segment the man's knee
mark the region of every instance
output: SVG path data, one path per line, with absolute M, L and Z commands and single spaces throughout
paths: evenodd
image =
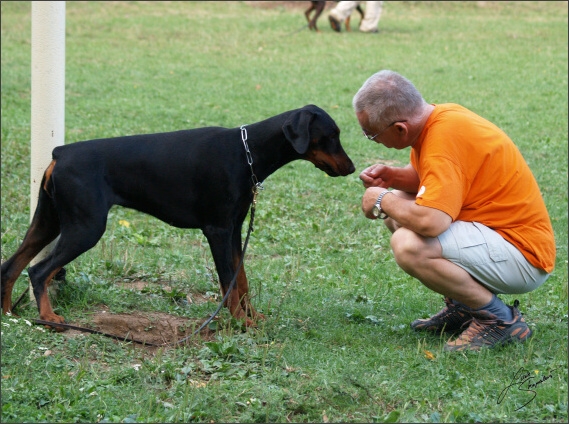
M 420 253 L 422 244 L 420 236 L 408 229 L 402 227 L 396 229 L 393 233 L 391 239 L 391 246 L 396 262 L 404 269 L 416 262 L 418 258 L 418 253 Z
M 391 238 L 391 247 L 396 261 L 402 269 L 407 270 L 423 267 L 428 260 L 442 257 L 442 250 L 437 238 L 426 238 L 404 227 L 400 227 L 394 232 Z

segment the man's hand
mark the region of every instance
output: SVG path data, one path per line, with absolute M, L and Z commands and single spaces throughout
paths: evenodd
M 365 188 L 374 187 L 378 187 L 387 188 L 392 187 L 393 181 L 393 168 L 389 166 L 381 164 L 375 164 L 365 169 L 361 172 L 359 177 L 362 181 Z
M 420 181 L 416 172 L 410 164 L 404 167 L 396 167 L 380 164 L 375 164 L 363 170 L 359 176 L 362 181 L 365 188 L 373 187 L 388 188 L 392 188 L 410 193 L 417 193 Z

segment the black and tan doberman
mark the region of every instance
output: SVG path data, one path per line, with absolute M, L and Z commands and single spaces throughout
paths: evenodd
M 356 170 L 340 143 L 340 130 L 331 117 L 318 106 L 308 105 L 246 126 L 247 139 L 244 144 L 241 128 L 209 127 L 172 132 L 101 139 L 73 143 L 55 148 L 52 154 L 53 159 L 43 176 L 37 208 L 23 241 L 15 254 L 1 265 L 1 303 L 4 314 L 11 311 L 13 286 L 20 273 L 39 252 L 59 235 L 59 240 L 47 257 L 29 268 L 29 276 L 38 306 L 40 319 L 60 323 L 65 319 L 54 313 L 47 292 L 47 286 L 55 275 L 67 264 L 94 246 L 105 232 L 108 212 L 112 205 L 120 205 L 146 213 L 178 228 L 200 228 L 208 240 L 219 278 L 222 294 L 226 292 L 242 258 L 242 225 L 253 199 L 253 181 L 250 160 L 257 179 L 262 181 L 285 164 L 298 159 L 307 160 L 331 176 L 346 176 Z M 240 266 L 235 290 L 230 293 L 226 305 L 234 317 L 246 320 L 246 325 L 254 325 L 255 320 L 264 317 L 252 308 L 248 294 L 248 284 L 244 266 Z M 245 145 L 251 150 L 247 157 Z

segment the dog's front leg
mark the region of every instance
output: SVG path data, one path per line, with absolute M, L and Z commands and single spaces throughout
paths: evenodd
M 236 284 L 236 288 L 238 292 L 238 297 L 242 308 L 248 317 L 250 317 L 253 321 L 257 321 L 260 319 L 265 319 L 264 315 L 256 311 L 252 306 L 249 294 L 249 288 L 243 259 L 241 232 L 241 228 L 236 226 L 233 231 L 232 246 L 232 255 L 234 270 L 238 271 Z
M 224 228 L 220 228 L 207 227 L 203 231 L 208 241 L 216 267 L 220 282 L 220 284 L 223 298 L 229 289 L 232 280 L 235 276 L 236 267 L 233 262 L 232 245 L 232 231 Z M 243 308 L 241 300 L 237 281 L 227 299 L 225 305 L 229 310 L 232 316 L 236 318 L 245 320 L 245 326 L 255 326 L 255 322 L 248 318 L 246 310 Z
M 250 300 L 248 282 L 245 270 L 243 264 L 240 268 L 238 274 L 235 288 L 238 293 L 238 297 L 242 308 L 245 312 L 248 317 L 255 321 L 265 319 L 265 316 L 261 313 L 257 312 L 253 307 Z M 240 262 L 242 253 L 239 249 L 239 252 L 234 252 L 233 261 L 236 270 Z

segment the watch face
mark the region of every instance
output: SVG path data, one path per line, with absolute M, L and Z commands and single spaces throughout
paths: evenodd
M 372 209 L 372 213 L 374 217 L 378 217 L 380 215 L 380 211 L 378 206 L 376 205 L 374 205 Z

